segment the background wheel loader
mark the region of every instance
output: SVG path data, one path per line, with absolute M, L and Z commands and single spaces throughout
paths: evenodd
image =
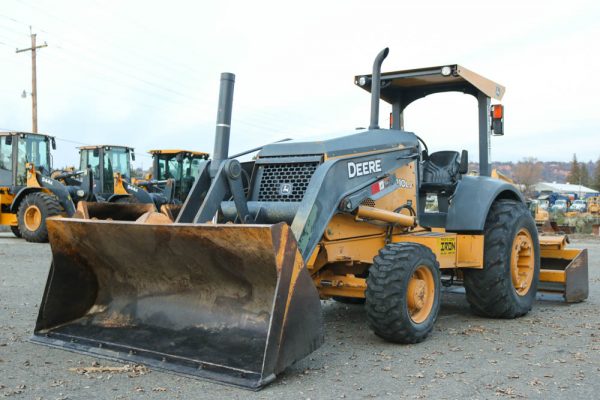
M 158 186 L 161 190 L 169 179 L 174 179 L 175 186 L 174 195 L 175 200 L 182 203 L 184 202 L 200 172 L 205 166 L 209 157 L 208 153 L 185 150 L 149 150 L 153 160 L 152 169 L 152 176 L 144 182 L 137 181 L 136 184 L 143 187 L 147 186 Z
M 19 132 L 0 132 L 0 225 L 9 225 L 13 233 L 18 237 L 22 237 L 31 242 L 46 242 L 48 238 L 46 223 L 46 218 L 57 215 L 72 216 L 75 211 L 75 202 L 82 200 L 87 200 L 91 192 L 91 177 L 87 171 L 72 172 L 67 175 L 61 174 L 51 179 L 51 156 L 50 147 L 55 148 L 55 139 L 50 136 L 38 134 Z M 72 180 L 68 183 L 64 182 L 67 178 Z M 81 180 L 75 180 L 76 175 Z
M 185 150 L 150 150 L 149 153 L 152 154 L 152 173 L 143 180 L 138 179 L 133 181 L 135 185 L 143 188 L 147 191 L 153 193 L 171 193 L 170 200 L 158 206 L 161 211 L 167 215 L 173 220 L 177 217 L 182 205 L 203 168 L 205 168 L 209 157 L 208 153 Z
M 133 203 L 154 204 L 158 210 L 164 204 L 174 203 L 175 197 L 175 182 L 172 178 L 164 181 L 161 187 L 155 185 L 151 186 L 151 190 L 146 190 L 132 182 L 136 180 L 132 175 L 131 161 L 135 161 L 134 149 L 126 146 L 104 145 L 94 145 L 92 146 L 84 146 L 79 148 L 80 158 L 80 168 L 90 168 L 94 173 L 94 201 L 104 203 L 114 203 L 129 204 Z M 116 207 L 96 205 L 94 210 L 107 209 L 117 209 Z
M 107 358 L 145 363 L 158 368 L 252 389 L 268 385 L 285 368 L 318 348 L 324 341 L 320 299 L 337 298 L 364 299 L 368 322 L 375 334 L 394 343 L 415 343 L 424 340 L 432 330 L 440 308 L 440 286 L 458 284 L 465 286 L 467 299 L 474 313 L 493 318 L 516 318 L 529 312 L 539 288 L 562 293 L 567 301 L 581 301 L 587 297 L 587 250 L 566 249 L 562 238 L 541 241 L 521 193 L 513 185 L 489 177 L 488 146 L 490 131 L 502 132 L 502 116 L 491 107 L 490 98 L 501 99 L 505 88 L 457 65 L 380 74 L 380 67 L 389 50 L 385 49 L 376 57 L 372 75 L 356 76 L 356 84 L 372 93 L 370 128 L 330 140 L 285 142 L 264 146 L 254 161 L 250 181 L 245 183 L 240 162 L 228 156 L 234 75 L 222 73 L 214 157 L 202 171 L 176 220 L 149 223 L 76 219 L 52 219 L 49 223 L 53 260 L 32 341 Z M 452 151 L 429 152 L 424 142 L 414 134 L 403 130 L 403 110 L 408 104 L 430 93 L 459 91 L 476 96 L 479 105 L 481 177 L 466 176 L 468 153 Z M 378 122 L 380 98 L 392 104 L 392 129 L 380 129 Z M 437 196 L 438 209 L 425 211 L 426 197 Z

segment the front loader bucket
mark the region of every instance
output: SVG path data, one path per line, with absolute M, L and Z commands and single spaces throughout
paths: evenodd
M 588 262 L 587 249 L 577 249 L 565 248 L 568 241 L 567 235 L 542 235 L 540 238 L 541 260 L 541 268 L 538 289 L 542 294 L 549 293 L 560 294 L 566 302 L 579 302 L 587 299 L 589 293 L 588 270 Z
M 157 368 L 252 389 L 258 389 L 270 382 L 289 365 L 317 349 L 323 343 L 322 320 L 319 297 L 300 256 L 295 238 L 287 225 L 144 224 L 132 222 L 56 218 L 48 222 L 53 261 L 32 340 L 44 344 L 127 362 L 142 363 Z

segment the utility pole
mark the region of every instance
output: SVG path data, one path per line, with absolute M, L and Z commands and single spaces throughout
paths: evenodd
M 30 26 L 31 43 L 31 47 L 24 49 L 17 49 L 16 53 L 31 51 L 32 59 L 32 90 L 31 94 L 32 100 L 32 133 L 38 133 L 37 120 L 37 89 L 36 66 L 36 50 L 47 46 L 46 42 L 42 45 L 36 46 L 36 34 L 32 33 Z

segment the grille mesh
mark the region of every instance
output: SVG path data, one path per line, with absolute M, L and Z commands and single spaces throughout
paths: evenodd
M 371 207 L 375 207 L 375 201 L 369 198 L 367 198 L 361 202 L 361 205 Z
M 302 201 L 308 184 L 318 165 L 318 162 L 310 162 L 308 163 L 266 164 L 262 166 L 263 170 L 259 188 L 258 201 L 298 202 Z

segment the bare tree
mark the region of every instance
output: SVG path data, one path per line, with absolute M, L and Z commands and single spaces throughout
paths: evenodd
M 513 170 L 513 177 L 515 181 L 525 187 L 525 192 L 527 195 L 531 195 L 533 191 L 533 186 L 541 180 L 542 174 L 544 167 L 543 163 L 532 157 L 528 157 L 517 163 Z

